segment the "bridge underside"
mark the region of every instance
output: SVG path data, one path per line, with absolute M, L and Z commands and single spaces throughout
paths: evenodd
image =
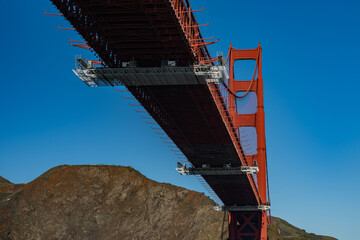
M 232 167 L 241 166 L 240 160 L 233 143 L 207 85 L 194 85 L 182 86 L 179 85 L 175 86 L 149 86 L 127 87 L 151 115 L 164 130 L 191 163 L 196 167 L 200 167 L 204 164 L 209 164 L 213 167 L 223 167 L 224 164 L 231 163 Z M 258 203 L 250 183 L 248 175 L 229 175 L 220 176 L 204 176 L 204 178 L 215 192 L 226 205 L 258 205 Z
M 169 0 L 125 0 L 120 2 L 115 0 L 104 1 L 100 0 L 87 1 L 83 0 L 52 0 L 53 4 L 58 8 L 106 64 L 111 67 L 121 67 L 121 62 L 135 59 L 140 66 L 147 67 L 160 66 L 162 60 L 176 60 L 179 65 L 189 66 L 195 62 L 194 55 L 180 23 Z M 235 167 L 241 165 L 239 155 L 228 131 L 217 107 L 208 85 L 204 84 L 198 85 L 150 86 L 127 86 L 130 91 L 164 130 L 187 158 L 196 168 L 205 163 L 215 167 L 220 167 L 227 163 L 231 163 Z M 259 205 L 254 187 L 249 175 L 237 175 L 235 176 L 203 176 L 209 185 L 226 205 Z
M 169 0 L 123 0 L 119 1 L 115 0 L 94 0 L 90 1 L 84 0 L 52 0 L 53 4 L 58 8 L 84 38 L 86 41 L 107 64 L 112 67 L 119 65 L 121 61 L 127 61 L 136 60 L 139 66 L 151 67 L 152 66 L 160 66 L 162 60 L 176 60 L 179 65 L 186 66 L 193 63 L 195 59 L 190 46 Z
M 178 13 L 174 11 L 173 2 L 185 4 L 183 0 L 121 0 L 94 0 L 90 1 L 82 0 L 51 0 L 82 36 L 86 42 L 110 68 L 121 68 L 122 63 L 135 60 L 138 67 L 161 67 L 161 60 L 175 60 L 178 66 L 183 66 L 187 67 L 199 62 L 200 57 L 209 57 L 206 47 L 195 53 L 192 44 L 186 31 L 187 26 L 181 24 Z M 210 84 L 187 85 L 127 86 L 128 89 L 155 120 L 177 146 L 185 157 L 196 167 L 200 167 L 204 164 L 209 164 L 214 167 L 220 167 L 229 163 L 235 167 L 241 166 L 245 156 L 239 143 L 234 141 L 235 130 L 229 128 L 214 96 L 213 91 L 221 98 L 217 84 Z M 225 205 L 249 206 L 258 206 L 260 202 L 259 195 L 252 175 L 243 175 L 203 176 L 206 181 Z M 230 239 L 253 240 L 260 239 L 260 224 L 266 224 L 266 219 L 261 218 L 261 211 L 251 213 L 245 212 L 232 213 L 233 220 L 229 223 Z M 199 34 L 197 41 L 202 42 Z

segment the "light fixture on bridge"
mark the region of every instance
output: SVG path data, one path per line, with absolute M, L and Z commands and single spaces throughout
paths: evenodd
M 176 67 L 176 61 L 164 60 L 162 60 L 161 63 L 161 67 Z

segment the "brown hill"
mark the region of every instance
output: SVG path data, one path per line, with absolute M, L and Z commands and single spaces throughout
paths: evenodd
M 0 201 L 6 198 L 14 192 L 21 188 L 24 184 L 14 184 L 9 181 L 6 179 L 0 176 Z
M 0 199 L 0 239 L 115 239 L 223 239 L 227 239 L 227 217 L 224 213 L 213 211 L 214 202 L 203 194 L 164 183 L 159 183 L 148 179 L 137 171 L 130 167 L 112 166 L 60 166 L 49 170 L 33 181 L 25 185 L 19 185 L 12 191 L 5 192 L 6 196 Z M 332 240 L 334 239 L 314 235 L 310 235 L 280 219 L 274 217 L 274 224 L 269 225 L 269 240 Z M 0 188 L 0 197 L 3 192 Z
M 212 200 L 200 193 L 181 188 L 168 184 L 156 182 L 148 179 L 132 168 L 128 167 L 104 166 L 61 166 L 49 170 L 38 178 L 22 187 L 22 189 L 0 202 L 0 239 L 220 239 L 222 233 L 224 213 L 214 211 Z
M 272 217 L 272 224 L 268 225 L 268 233 L 269 239 L 276 240 L 336 240 L 338 239 L 326 236 L 322 236 L 316 235 L 312 233 L 308 233 L 304 230 L 296 227 L 290 224 L 286 221 L 280 218 L 276 217 Z
M 11 182 L 4 178 L 0 176 L 0 184 L 4 183 L 11 184 Z

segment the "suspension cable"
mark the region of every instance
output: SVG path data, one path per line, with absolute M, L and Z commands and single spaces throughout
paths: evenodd
M 232 95 L 236 98 L 242 98 L 246 96 L 250 91 L 252 86 L 255 79 L 256 72 L 258 68 L 258 61 L 260 52 L 258 50 L 258 55 L 257 55 L 255 67 L 252 79 L 250 83 L 248 88 L 244 94 L 240 96 L 236 95 L 236 93 L 235 93 L 229 89 L 228 85 L 223 81 L 222 80 L 223 85 L 224 85 L 231 95 Z M 229 48 L 229 52 L 225 62 L 227 62 L 227 61 L 229 58 L 230 53 L 230 49 Z

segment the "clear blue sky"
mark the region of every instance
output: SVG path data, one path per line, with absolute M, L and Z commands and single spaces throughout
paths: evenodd
M 263 68 L 268 158 L 273 216 L 279 216 L 300 227 L 318 234 L 328 234 L 343 240 L 358 239 L 360 188 L 360 128 L 359 99 L 360 79 L 358 73 L 359 66 L 360 18 L 358 1 L 209 1 L 192 0 L 194 8 L 208 7 L 197 15 L 200 23 L 212 22 L 202 30 L 205 38 L 214 35 L 221 40 L 210 48 L 214 55 L 218 50 L 226 53 L 231 41 L 235 48 L 255 48 L 259 41 L 263 47 Z M 69 26 L 61 17 L 43 16 L 42 10 L 54 12 L 54 8 L 48 0 L 32 1 L 3 1 L 0 11 L 1 84 L 0 89 L 0 175 L 16 183 L 31 181 L 47 169 L 60 164 L 110 164 L 131 165 L 154 180 L 171 183 L 204 192 L 202 186 L 192 177 L 182 177 L 174 170 L 176 157 L 124 99 L 113 88 L 88 88 L 72 72 L 75 54 L 87 54 L 84 50 L 72 47 L 68 43 L 68 37 L 77 40 L 81 39 L 70 31 L 59 31 L 56 26 Z

